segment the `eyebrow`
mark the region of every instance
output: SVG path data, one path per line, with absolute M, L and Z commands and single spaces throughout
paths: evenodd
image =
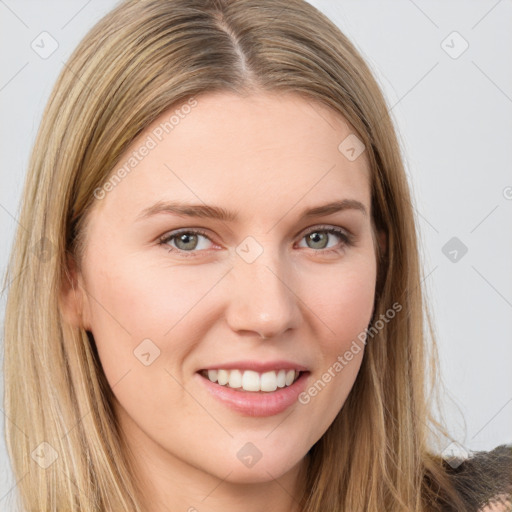
M 217 206 L 202 204 L 190 204 L 173 201 L 160 201 L 141 211 L 137 217 L 136 221 L 142 220 L 155 215 L 163 213 L 196 218 L 206 218 L 220 220 L 226 222 L 234 222 L 238 221 L 238 214 L 221 207 Z M 359 201 L 352 199 L 343 199 L 307 209 L 302 212 L 300 218 L 308 218 L 324 216 L 347 210 L 354 210 L 362 212 L 365 216 L 369 216 L 366 207 Z

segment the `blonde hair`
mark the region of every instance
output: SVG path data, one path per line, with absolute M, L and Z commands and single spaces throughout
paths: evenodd
M 122 152 L 163 112 L 190 99 L 214 91 L 228 91 L 243 95 L 263 91 L 298 94 L 327 106 L 347 119 L 365 146 L 371 170 L 373 220 L 377 229 L 387 234 L 387 250 L 379 256 L 374 318 L 379 318 L 396 302 L 404 308 L 369 341 L 356 382 L 343 408 L 321 439 L 312 448 L 302 504 L 303 512 L 408 511 L 465 510 L 447 476 L 440 457 L 433 454 L 434 443 L 449 436 L 433 416 L 429 400 L 438 373 L 435 342 L 422 291 L 416 231 L 409 189 L 394 128 L 378 85 L 358 51 L 331 21 L 304 0 L 127 0 L 116 7 L 87 34 L 64 67 L 46 108 L 29 165 L 19 222 L 30 230 L 18 229 L 5 282 L 10 281 L 5 321 L 5 400 L 7 445 L 23 511 L 141 511 L 139 494 L 111 407 L 113 394 L 101 369 L 92 334 L 65 323 L 58 298 L 73 263 L 80 269 L 88 213 L 95 203 L 94 191 L 109 178 Z M 58 457 L 47 469 L 35 463 L 37 451 Z M 429 440 L 429 430 L 439 433 Z

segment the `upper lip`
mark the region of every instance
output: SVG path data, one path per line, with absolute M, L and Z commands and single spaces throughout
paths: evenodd
M 244 360 L 246 361 L 222 362 L 224 363 L 213 364 L 203 368 L 199 371 L 205 370 L 222 369 L 231 370 L 229 369 L 250 370 L 255 371 L 259 373 L 263 373 L 269 371 L 275 371 L 283 369 L 293 369 L 299 371 L 308 371 L 307 367 L 298 363 L 286 360 L 278 360 L 265 362 L 261 361 L 252 361 Z

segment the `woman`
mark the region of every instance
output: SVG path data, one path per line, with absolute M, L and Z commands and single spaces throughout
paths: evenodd
M 127 0 L 94 26 L 67 63 L 51 97 L 34 147 L 19 223 L 32 229 L 18 231 L 10 265 L 11 284 L 6 312 L 5 343 L 6 436 L 23 510 L 110 511 L 254 511 L 270 508 L 278 512 L 367 511 L 504 510 L 511 485 L 504 472 L 511 457 L 509 448 L 494 451 L 496 478 L 478 469 L 488 454 L 451 466 L 437 455 L 451 440 L 431 415 L 431 398 L 424 389 L 436 379 L 435 345 L 424 338 L 421 280 L 410 196 L 396 138 L 381 92 L 361 57 L 336 26 L 305 1 Z

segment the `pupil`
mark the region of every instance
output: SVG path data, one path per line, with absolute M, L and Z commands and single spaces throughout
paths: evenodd
M 183 244 L 185 245 L 184 249 L 189 249 L 194 248 L 194 245 L 196 241 L 196 236 L 197 235 L 184 233 L 185 234 L 180 235 L 178 239 L 178 242 Z M 192 244 L 192 247 L 190 247 L 190 244 Z
M 319 232 L 314 232 L 309 235 L 309 239 L 314 243 L 320 243 L 321 245 L 320 249 L 325 247 L 325 244 L 322 245 L 321 242 L 322 237 L 324 238 L 324 242 L 328 241 L 326 239 L 325 233 L 321 235 Z

